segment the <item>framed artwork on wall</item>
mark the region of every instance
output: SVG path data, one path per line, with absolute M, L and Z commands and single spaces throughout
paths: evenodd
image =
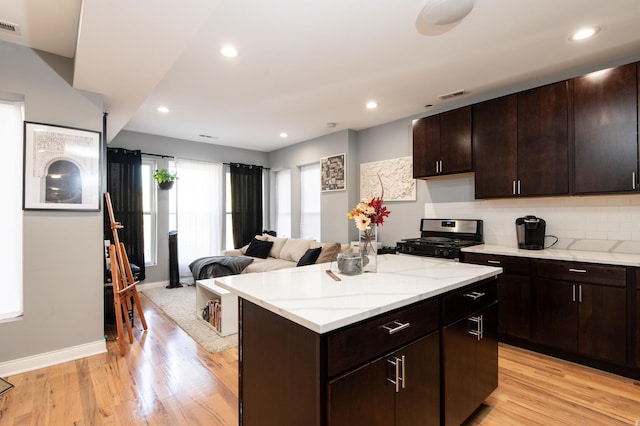
M 346 153 L 321 158 L 321 192 L 346 190 Z
M 25 121 L 24 126 L 23 206 L 24 210 L 100 211 L 100 188 L 101 132 Z

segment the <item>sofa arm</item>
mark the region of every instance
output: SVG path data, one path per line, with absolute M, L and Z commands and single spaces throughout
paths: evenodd
M 225 256 L 242 256 L 243 254 L 240 249 L 235 249 L 231 250 L 226 250 L 222 251 L 222 255 Z

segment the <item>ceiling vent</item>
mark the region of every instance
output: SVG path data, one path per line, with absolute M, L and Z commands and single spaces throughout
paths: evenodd
M 463 95 L 465 93 L 464 90 L 461 90 L 457 91 L 445 94 L 438 96 L 439 99 L 444 100 L 459 96 Z
M 5 21 L 0 21 L 0 30 L 12 33 L 16 35 L 20 35 L 20 29 L 18 25 L 17 24 L 13 24 Z

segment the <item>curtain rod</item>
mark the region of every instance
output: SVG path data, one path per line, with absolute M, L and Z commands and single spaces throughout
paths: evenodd
M 133 150 L 125 148 L 115 148 L 109 147 L 106 149 L 110 150 L 115 151 L 121 150 L 125 152 L 129 152 L 133 153 L 138 152 L 142 155 L 150 156 L 154 156 L 164 158 L 176 158 L 173 156 L 156 154 L 140 152 L 141 151 L 139 150 Z
M 271 170 L 269 169 L 271 168 L 257 165 L 251 165 L 240 163 L 223 163 L 223 165 L 233 166 L 240 167 L 246 167 L 250 168 L 254 167 L 259 168 L 266 170 Z

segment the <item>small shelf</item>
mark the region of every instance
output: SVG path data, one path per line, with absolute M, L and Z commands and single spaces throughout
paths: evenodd
M 195 314 L 199 319 L 211 327 L 211 329 L 222 336 L 227 336 L 238 332 L 238 305 L 237 296 L 226 290 L 215 285 L 215 279 L 196 280 L 196 299 Z M 216 299 L 220 301 L 220 313 L 221 325 L 220 330 L 218 330 L 202 318 L 202 311 L 207 305 L 209 300 Z

